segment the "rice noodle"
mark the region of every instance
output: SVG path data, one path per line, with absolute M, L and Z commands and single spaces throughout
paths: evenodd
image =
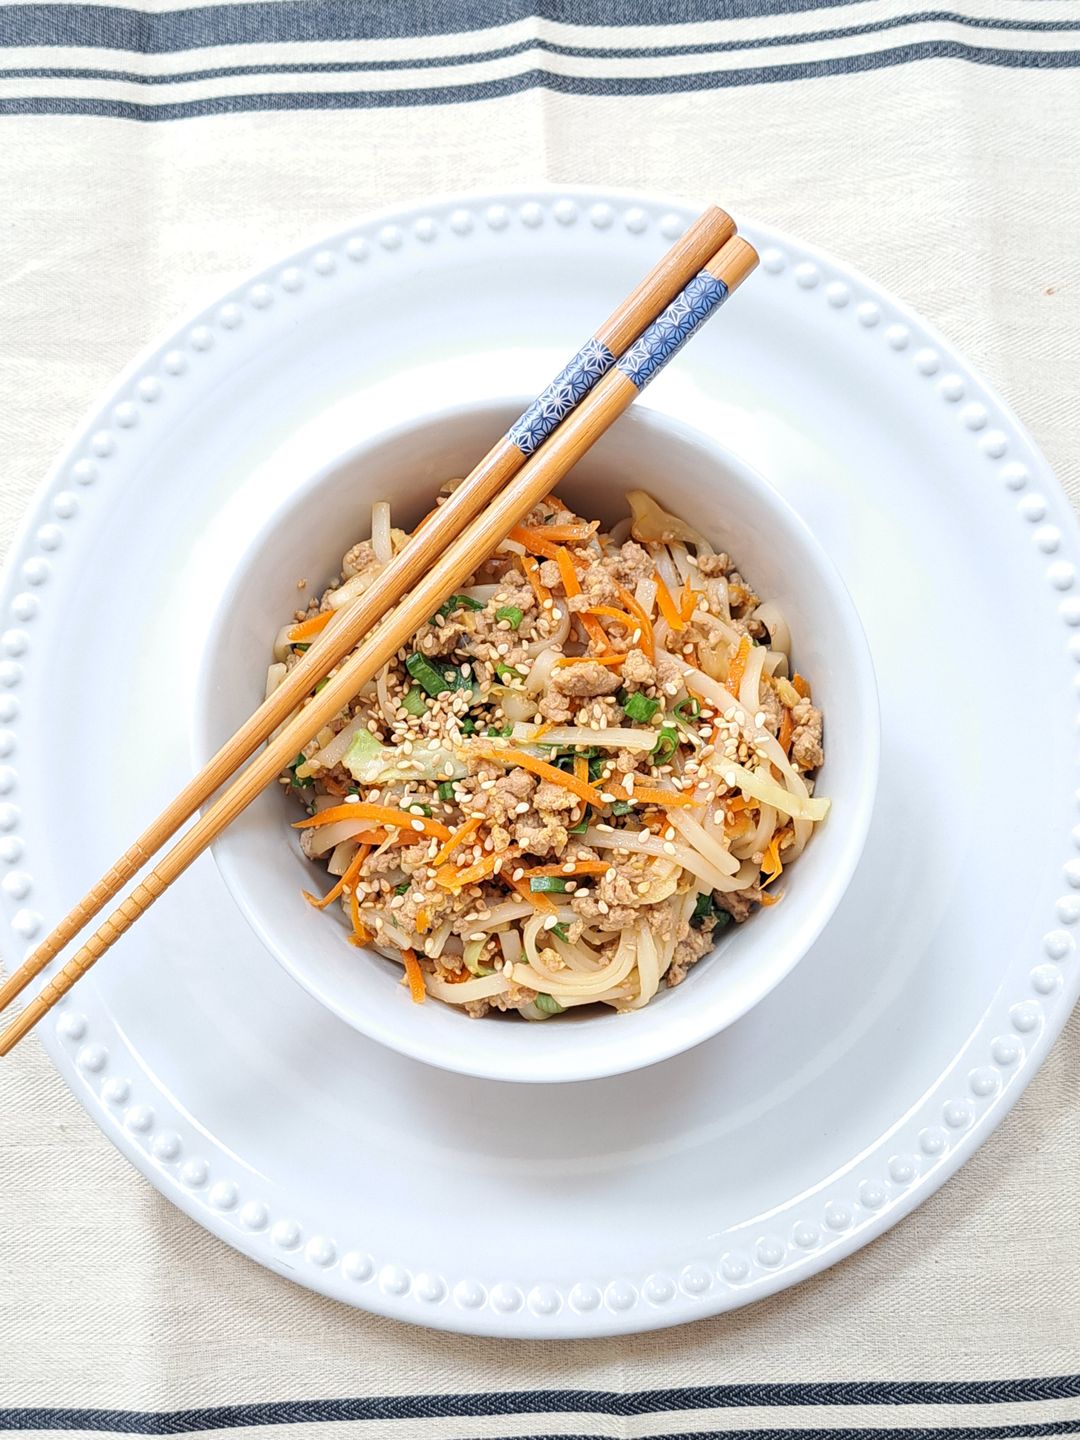
M 525 728 L 525 722 L 531 721 L 533 715 L 536 711 L 536 702 L 520 691 L 508 689 L 501 698 L 500 702 L 503 712 L 507 719 Z M 531 731 L 537 728 L 529 724 L 527 728 Z
M 631 517 L 626 517 L 613 526 L 608 535 L 613 546 L 620 547 L 630 536 L 632 522 Z
M 660 978 L 659 957 L 655 940 L 647 923 L 643 923 L 637 928 L 636 935 L 638 995 L 626 1004 L 626 1009 L 634 1009 L 641 1008 L 653 998 L 658 987 Z
M 563 645 L 569 635 L 572 617 L 568 607 L 564 604 L 559 607 L 560 611 L 560 618 L 546 637 L 538 636 L 524 643 L 524 650 L 531 658 L 539 655 L 549 648 Z
M 673 844 L 674 856 L 664 849 L 667 842 L 647 831 L 604 831 L 594 826 L 585 831 L 585 842 L 596 849 L 622 850 L 656 856 L 665 859 L 674 859 L 685 869 L 707 882 L 711 888 L 725 892 L 730 892 L 741 888 L 736 876 L 730 876 L 716 867 L 700 852 L 686 845 Z
M 674 566 L 680 578 L 680 584 L 691 581 L 696 572 L 690 564 L 685 546 L 677 541 L 671 541 L 668 546 Z M 698 553 L 711 553 L 710 547 L 698 544 Z
M 772 601 L 766 601 L 759 605 L 753 613 L 752 618 L 759 620 L 769 633 L 770 649 L 790 656 L 791 646 L 791 635 L 787 622 L 778 605 Z
M 515 965 L 512 977 L 516 983 L 535 989 L 543 988 L 535 983 L 537 979 L 543 978 L 546 991 L 556 998 L 564 994 L 593 995 L 620 983 L 628 975 L 636 960 L 635 931 L 626 931 L 621 935 L 615 955 L 608 964 L 587 978 L 576 973 L 568 981 L 542 967 L 542 975 L 531 966 Z
M 653 543 L 648 547 L 656 563 L 656 569 L 674 597 L 680 589 L 680 581 L 667 547 L 662 544 Z
M 533 695 L 549 689 L 552 672 L 555 663 L 560 657 L 559 652 L 553 648 L 544 648 L 536 658 L 525 681 L 524 689 L 527 694 Z
M 276 662 L 268 666 L 264 698 L 268 700 L 285 679 L 287 674 L 287 666 L 282 662 Z
M 635 591 L 635 599 L 637 604 L 650 616 L 655 603 L 657 588 L 655 580 L 648 577 L 643 577 L 638 581 Z
M 504 929 L 499 931 L 497 936 L 504 961 L 508 961 L 512 964 L 520 963 L 522 955 L 522 944 L 520 934 L 516 929 Z
M 382 566 L 388 564 L 393 557 L 391 534 L 391 516 L 389 502 L 379 501 L 372 504 L 371 525 L 371 543 L 376 558 Z
M 764 647 L 752 646 L 749 652 L 739 690 L 739 702 L 747 711 L 751 718 L 759 712 L 761 702 L 760 695 L 761 676 L 765 652 Z
M 723 874 L 734 875 L 739 869 L 738 864 L 730 852 L 717 838 L 691 817 L 673 808 L 668 814 L 669 821 L 679 834 Z
M 496 974 L 454 983 L 444 981 L 433 975 L 424 975 L 424 983 L 428 993 L 448 1003 L 462 1005 L 478 1000 L 491 998 L 509 992 L 510 984 L 502 974 Z
M 510 900 L 492 907 L 489 914 L 481 920 L 470 922 L 472 930 L 478 933 L 482 931 L 493 931 L 516 920 L 535 915 L 537 909 L 527 901 L 518 901 Z
M 775 807 L 764 803 L 760 806 L 758 822 L 754 829 L 745 836 L 739 838 L 732 846 L 732 853 L 742 859 L 746 859 L 765 850 L 776 828 L 778 812 Z
M 327 865 L 328 874 L 339 877 L 345 874 L 358 848 L 357 842 L 350 840 L 343 840 L 335 847 Z

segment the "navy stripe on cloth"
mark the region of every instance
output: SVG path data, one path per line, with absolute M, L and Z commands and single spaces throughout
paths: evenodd
M 364 74 L 410 69 L 421 70 L 502 59 L 529 52 L 601 60 L 717 55 L 878 34 L 912 24 L 946 23 L 976 29 L 1080 32 L 1080 19 L 1040 22 L 995 22 L 982 17 L 963 16 L 949 11 L 923 11 L 847 28 L 816 31 L 793 36 L 784 34 L 760 37 L 751 40 L 649 47 L 584 47 L 536 39 L 495 48 L 472 51 L 452 50 L 442 55 L 393 60 L 253 64 L 211 68 L 178 70 L 158 75 L 145 75 L 133 70 L 90 67 L 0 67 L 0 78 L 61 78 L 109 80 L 157 86 L 188 81 L 219 79 L 257 74 Z
M 555 22 L 602 27 L 689 23 L 840 9 L 859 0 L 472 0 L 467 4 L 445 4 L 438 0 L 398 5 L 387 0 L 319 0 L 315 5 L 298 0 L 263 3 L 208 6 L 154 13 L 101 5 L 65 4 L 0 4 L 0 45 L 77 46 L 120 48 L 153 53 L 229 44 L 395 38 L 448 34 L 482 29 L 535 17 Z
M 0 1430 L 86 1430 L 145 1435 L 170 1435 L 262 1425 L 386 1419 L 403 1420 L 562 1413 L 630 1417 L 670 1412 L 778 1407 L 1030 1404 L 1080 1398 L 1080 1374 L 998 1381 L 821 1382 L 813 1383 L 731 1384 L 627 1392 L 579 1390 L 549 1390 L 343 1398 L 225 1406 L 165 1412 L 60 1408 L 0 1409 Z M 1068 1434 L 1072 1422 L 1048 1422 L 1042 1426 L 966 1429 L 968 1435 Z M 961 1434 L 957 1429 L 868 1430 L 844 1430 L 845 1437 L 865 1436 Z M 754 1431 L 755 1435 L 798 1433 L 805 1440 L 820 1440 L 831 1431 Z
M 1080 67 L 1080 50 L 1047 52 L 970 46 L 958 41 L 941 39 L 906 45 L 866 54 L 780 65 L 661 77 L 583 77 L 558 75 L 535 69 L 501 79 L 450 86 L 380 91 L 271 93 L 230 95 L 187 101 L 152 104 L 103 98 L 63 97 L 0 98 L 0 116 L 41 114 L 86 115 L 148 121 L 155 121 L 272 110 L 355 109 L 422 106 L 503 98 L 534 89 L 596 97 L 645 96 L 857 74 L 923 60 L 947 58 L 1013 69 L 1057 70 Z

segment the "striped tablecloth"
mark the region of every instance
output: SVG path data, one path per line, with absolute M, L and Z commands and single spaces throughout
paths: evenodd
M 130 356 L 169 321 L 266 259 L 374 207 L 456 188 L 580 182 L 667 190 L 774 222 L 838 253 L 908 299 L 972 357 L 1026 420 L 1075 497 L 1080 486 L 1080 6 L 1071 0 L 958 0 L 941 10 L 902 0 L 580 0 L 574 3 L 267 0 L 175 6 L 167 0 L 0 4 L 0 545 L 74 422 Z M 885 1238 L 813 1281 L 744 1312 L 637 1339 L 570 1344 L 477 1341 L 416 1330 L 338 1307 L 257 1269 L 175 1211 L 115 1154 L 54 1076 L 35 1040 L 0 1067 L 0 1429 L 170 1433 L 292 1428 L 303 1436 L 435 1437 L 879 1436 L 1080 1435 L 1080 1025 L 1075 1022 L 1001 1131 L 946 1188 Z

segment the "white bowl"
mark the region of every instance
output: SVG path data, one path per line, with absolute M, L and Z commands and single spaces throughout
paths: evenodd
M 298 808 L 276 785 L 262 795 L 221 837 L 213 851 L 230 891 L 268 950 L 303 987 L 358 1031 L 406 1055 L 450 1070 L 505 1081 L 577 1081 L 611 1075 L 657 1062 L 704 1041 L 735 1021 L 783 979 L 814 942 L 843 896 L 863 848 L 873 804 L 879 757 L 879 716 L 873 667 L 862 627 L 843 582 L 802 521 L 761 477 L 699 433 L 639 405 L 617 422 L 558 489 L 581 514 L 611 522 L 625 514 L 624 491 L 643 487 L 729 552 L 759 594 L 779 601 L 791 627 L 794 657 L 824 711 L 826 756 L 817 791 L 833 800 L 830 814 L 784 877 L 784 901 L 729 932 L 676 989 L 663 988 L 650 1005 L 629 1014 L 576 1012 L 542 1024 L 491 1015 L 479 1021 L 434 1000 L 416 1007 L 400 982 L 400 966 L 348 944 L 341 914 L 313 910 L 299 892 L 324 888 L 325 873 L 302 855 L 290 825 Z M 464 474 L 523 407 L 523 401 L 454 409 L 390 433 L 299 483 L 288 508 L 277 513 L 243 550 L 209 642 L 200 687 L 199 740 L 205 759 L 261 700 L 274 633 L 297 605 L 296 579 L 304 575 L 315 594 L 337 573 L 343 552 L 367 531 L 371 501 L 389 498 L 396 523 L 411 526 L 429 507 L 432 494 L 446 477 Z

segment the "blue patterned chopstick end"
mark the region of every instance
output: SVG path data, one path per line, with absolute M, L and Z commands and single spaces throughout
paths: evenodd
M 596 383 L 615 363 L 615 357 L 603 343 L 591 337 L 560 373 L 543 391 L 507 432 L 507 437 L 526 457 L 530 456 Z
M 706 270 L 701 270 L 616 363 L 618 367 L 639 389 L 643 389 L 655 375 L 678 351 L 698 327 L 728 296 L 728 286 Z

